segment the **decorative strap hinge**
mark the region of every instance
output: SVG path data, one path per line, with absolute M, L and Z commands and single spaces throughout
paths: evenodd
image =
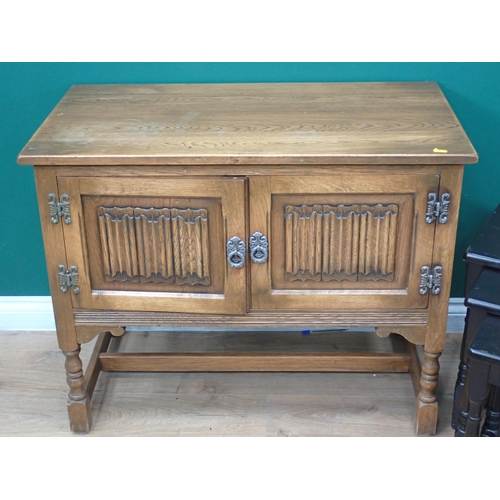
M 431 269 L 427 266 L 423 266 L 421 269 L 421 276 L 420 287 L 419 291 L 421 295 L 425 295 L 430 291 L 431 294 L 436 295 L 440 294 L 441 288 L 442 266 L 436 265 Z
M 436 193 L 432 192 L 428 194 L 426 218 L 426 223 L 431 224 L 437 220 L 441 224 L 446 224 L 448 221 L 448 209 L 450 202 L 452 196 L 448 193 L 443 193 L 441 196 L 440 201 L 438 201 L 438 197 Z
M 78 281 L 78 270 L 77 266 L 71 266 L 68 271 L 64 265 L 58 265 L 59 273 L 59 278 L 60 290 L 64 293 L 68 292 L 68 288 L 72 288 L 74 293 L 76 294 L 80 293 L 80 289 Z
M 62 217 L 65 224 L 71 224 L 72 220 L 71 219 L 69 201 L 69 195 L 65 194 L 61 194 L 60 201 L 57 201 L 56 195 L 51 192 L 48 196 L 48 202 L 50 209 L 50 215 L 52 224 L 57 224 Z

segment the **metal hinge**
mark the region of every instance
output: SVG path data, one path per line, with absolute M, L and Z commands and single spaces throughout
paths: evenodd
M 65 194 L 61 195 L 59 203 L 55 194 L 51 193 L 48 196 L 48 202 L 50 209 L 50 215 L 52 224 L 57 224 L 61 217 L 65 224 L 71 224 L 70 208 L 69 203 L 69 195 Z
M 77 266 L 71 266 L 68 271 L 64 265 L 58 265 L 59 272 L 59 276 L 60 290 L 64 293 L 66 293 L 70 287 L 72 288 L 74 293 L 76 294 L 80 293 L 80 290 L 78 280 L 78 270 Z
M 448 221 L 448 207 L 450 203 L 451 197 L 450 193 L 443 193 L 439 202 L 438 197 L 436 193 L 432 192 L 428 194 L 426 218 L 426 223 L 431 224 L 437 220 L 439 224 L 446 224 Z
M 421 276 L 420 287 L 419 291 L 421 295 L 425 295 L 430 291 L 432 295 L 437 295 L 441 292 L 441 288 L 442 266 L 436 265 L 431 269 L 427 266 L 423 266 L 421 269 Z

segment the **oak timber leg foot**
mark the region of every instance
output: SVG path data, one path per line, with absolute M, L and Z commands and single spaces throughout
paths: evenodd
M 439 365 L 438 359 L 441 353 L 430 353 L 424 350 L 424 359 L 421 372 L 420 385 L 421 388 L 416 400 L 416 412 L 415 419 L 417 435 L 432 435 L 436 433 L 438 416 L 438 405 L 435 390 L 437 386 L 438 379 Z
M 435 435 L 437 429 L 438 409 L 438 402 L 430 403 L 424 403 L 417 398 L 417 404 L 415 421 L 416 423 L 416 435 L 421 436 Z
M 81 401 L 73 402 L 68 400 L 68 414 L 70 422 L 70 427 L 71 431 L 76 432 L 89 432 L 92 424 L 92 418 L 90 408 L 90 398 L 86 397 L 85 399 Z
M 85 385 L 82 362 L 80 358 L 80 347 L 74 351 L 63 351 L 66 358 L 65 366 L 68 386 L 69 386 L 68 401 L 68 412 L 70 423 L 70 427 L 73 432 L 89 432 L 91 427 L 90 397 L 88 396 Z

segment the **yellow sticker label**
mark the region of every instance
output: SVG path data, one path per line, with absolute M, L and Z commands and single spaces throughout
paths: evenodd
M 448 153 L 448 150 L 441 149 L 435 148 L 433 150 L 434 153 Z

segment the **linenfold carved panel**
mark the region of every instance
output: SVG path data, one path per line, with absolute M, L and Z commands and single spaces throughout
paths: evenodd
M 208 216 L 206 209 L 197 209 L 114 207 L 98 206 L 98 212 L 100 236 L 102 248 L 105 281 L 130 281 L 134 282 L 203 285 L 210 285 L 209 260 Z
M 334 281 L 393 280 L 396 260 L 396 241 L 398 214 L 398 204 L 357 205 L 317 205 L 285 206 L 285 273 L 287 281 Z

